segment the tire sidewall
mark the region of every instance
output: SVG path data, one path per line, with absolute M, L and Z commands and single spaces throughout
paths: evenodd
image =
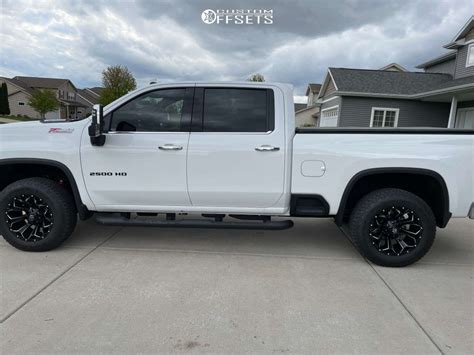
M 50 197 L 39 187 L 38 188 L 28 187 L 17 187 L 19 188 L 9 189 L 0 193 L 0 232 L 9 243 L 22 250 L 49 250 L 54 245 L 59 245 L 63 239 L 65 219 L 67 211 L 65 211 L 59 203 Z M 53 225 L 48 235 L 43 239 L 33 242 L 34 241 L 28 242 L 17 237 L 15 233 L 11 232 L 5 218 L 5 213 L 9 204 L 13 198 L 20 195 L 33 195 L 42 199 L 50 208 L 53 216 Z
M 362 250 L 363 254 L 371 261 L 379 265 L 405 266 L 413 263 L 421 258 L 431 246 L 434 240 L 436 228 L 428 207 L 423 205 L 425 201 L 421 201 L 421 204 L 409 200 L 393 198 L 395 199 L 387 199 L 374 204 L 368 209 L 365 217 L 360 225 L 359 236 L 359 246 Z M 369 233 L 369 229 L 375 215 L 384 209 L 388 209 L 393 206 L 400 207 L 405 207 L 411 210 L 416 214 L 423 229 L 421 238 L 416 248 L 412 250 L 408 253 L 403 255 L 386 255 L 382 253 L 374 246 Z

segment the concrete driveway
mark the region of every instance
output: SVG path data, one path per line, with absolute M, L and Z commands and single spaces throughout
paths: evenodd
M 161 229 L 102 227 L 90 222 L 80 223 L 74 234 L 63 247 L 48 253 L 24 253 L 0 241 L 1 275 L 1 353 L 138 353 L 206 352 L 211 353 L 313 353 L 342 352 L 357 353 L 474 353 L 474 311 L 474 222 L 467 220 L 453 220 L 447 229 L 438 231 L 438 237 L 431 252 L 417 265 L 400 269 L 376 267 L 363 260 L 331 220 L 298 220 L 293 229 L 278 232 L 188 229 Z

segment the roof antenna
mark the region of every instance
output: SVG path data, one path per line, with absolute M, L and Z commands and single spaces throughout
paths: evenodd
M 149 85 L 157 84 L 158 83 L 158 79 L 156 78 L 154 79 L 152 79 L 149 83 Z

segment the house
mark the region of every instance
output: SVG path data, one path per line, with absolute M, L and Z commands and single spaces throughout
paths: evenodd
M 319 107 L 316 101 L 322 84 L 316 84 L 312 83 L 308 85 L 306 92 L 306 96 L 308 97 L 307 104 L 303 106 L 295 107 L 295 111 L 296 127 L 312 127 L 316 126 L 319 112 Z
M 422 72 L 411 72 L 394 63 L 377 70 L 341 68 L 329 68 L 317 99 L 321 116 L 317 126 L 336 127 L 441 127 L 474 128 L 474 17 L 471 17 L 449 44 L 444 46 L 449 52 L 417 66 Z
M 5 82 L 7 86 L 10 111 L 12 115 L 20 115 L 35 118 L 39 118 L 39 114 L 34 109 L 27 104 L 34 89 L 37 89 L 54 91 L 59 102 L 60 106 L 57 111 L 46 113 L 46 119 L 67 119 L 84 117 L 86 113 L 87 104 L 78 100 L 78 90 L 71 81 L 67 79 L 51 78 L 35 77 L 17 76 L 13 78 L 0 78 L 0 83 Z

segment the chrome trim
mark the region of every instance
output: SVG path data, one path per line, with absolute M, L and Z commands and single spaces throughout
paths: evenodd
M 270 145 L 262 145 L 260 146 L 255 148 L 256 151 L 279 151 L 280 149 L 279 147 L 275 147 Z
M 181 146 L 176 145 L 172 144 L 164 144 L 164 145 L 157 147 L 161 150 L 169 151 L 174 150 L 174 151 L 181 150 L 184 148 Z

